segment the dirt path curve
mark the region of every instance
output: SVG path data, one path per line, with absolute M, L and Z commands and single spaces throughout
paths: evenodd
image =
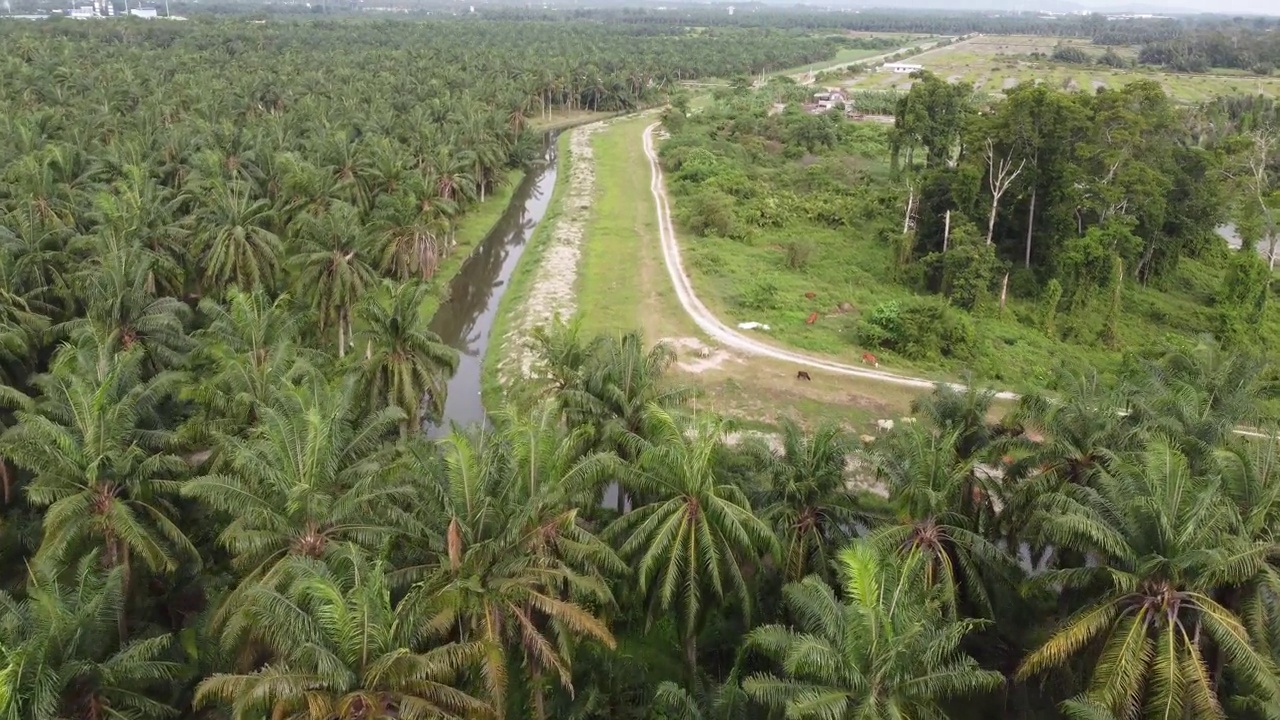
M 815 70 L 807 70 L 790 76 L 802 85 L 810 85 L 814 84 L 817 73 L 841 70 L 854 65 L 861 65 L 868 66 L 873 64 L 886 62 L 888 58 L 909 48 L 900 48 L 889 52 L 820 68 Z M 932 51 L 943 39 L 955 40 L 954 36 L 916 45 L 922 51 L 907 57 L 911 59 Z M 966 41 L 960 41 L 952 44 L 959 44 Z
M 671 217 L 665 182 L 654 144 L 654 132 L 661 123 L 648 125 L 643 134 L 644 150 L 650 165 L 651 175 L 650 187 L 656 209 L 660 239 L 664 261 L 681 306 L 700 329 L 717 342 L 736 351 L 794 363 L 799 366 L 851 377 L 923 389 L 932 389 L 937 382 L 926 378 L 903 375 L 862 366 L 845 364 L 778 347 L 733 329 L 723 323 L 699 300 L 683 267 L 681 254 Z M 1269 434 L 1247 427 L 1235 429 L 1237 435 L 1259 438 L 1269 438 Z M 995 397 L 1005 400 L 1016 400 L 1020 395 L 1010 391 L 998 391 Z M 946 383 L 956 390 L 963 391 L 966 386 L 956 383 Z
M 935 381 L 925 378 L 907 376 L 863 366 L 845 364 L 823 359 L 775 346 L 726 326 L 699 300 L 683 267 L 682 259 L 671 216 L 664 178 L 657 156 L 654 143 L 654 132 L 660 123 L 654 123 L 646 128 L 643 135 L 644 149 L 650 165 L 651 175 L 650 187 L 656 207 L 659 232 L 664 261 L 681 306 L 701 330 L 720 344 L 741 352 L 794 363 L 804 368 L 923 389 L 933 389 Z M 1002 391 L 997 397 L 1008 400 L 1016 399 L 1018 394 Z M 963 385 L 952 385 L 959 390 Z

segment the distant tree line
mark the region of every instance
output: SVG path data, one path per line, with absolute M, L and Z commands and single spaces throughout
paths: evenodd
M 1223 68 L 1247 70 L 1265 75 L 1272 73 L 1280 63 L 1280 33 L 1273 31 L 1260 31 L 1237 27 L 1226 29 L 1213 29 L 1189 33 L 1173 39 L 1148 43 L 1142 47 L 1138 60 L 1144 64 L 1161 65 L 1173 70 L 1188 72 L 1202 72 L 1215 68 Z

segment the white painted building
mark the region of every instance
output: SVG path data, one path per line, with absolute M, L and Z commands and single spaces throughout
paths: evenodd
M 887 72 L 907 74 L 923 70 L 923 65 L 899 62 L 891 62 L 883 65 L 882 69 Z
M 134 17 L 145 19 L 156 19 L 158 15 L 156 7 L 141 7 L 139 8 L 132 8 L 129 10 L 129 14 Z

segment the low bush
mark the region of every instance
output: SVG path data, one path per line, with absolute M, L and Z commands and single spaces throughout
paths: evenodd
M 861 322 L 857 330 L 858 341 L 865 346 L 889 349 L 913 360 L 932 359 L 941 357 L 964 360 L 974 357 L 976 346 L 976 332 L 972 321 L 967 314 L 952 307 L 938 297 L 919 297 L 903 301 L 891 301 L 878 305 Z

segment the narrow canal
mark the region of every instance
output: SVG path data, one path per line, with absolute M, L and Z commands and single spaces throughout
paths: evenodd
M 448 383 L 443 425 L 427 429 L 430 435 L 437 436 L 446 431 L 451 422 L 464 426 L 482 422 L 485 416 L 481 396 L 481 372 L 499 302 L 534 230 L 547 212 L 557 176 L 556 137 L 550 134 L 546 141 L 545 162 L 531 166 L 514 193 L 506 210 L 492 230 L 468 258 L 450 284 L 448 298 L 437 311 L 429 327 L 446 343 L 460 352 L 460 362 L 457 371 Z

